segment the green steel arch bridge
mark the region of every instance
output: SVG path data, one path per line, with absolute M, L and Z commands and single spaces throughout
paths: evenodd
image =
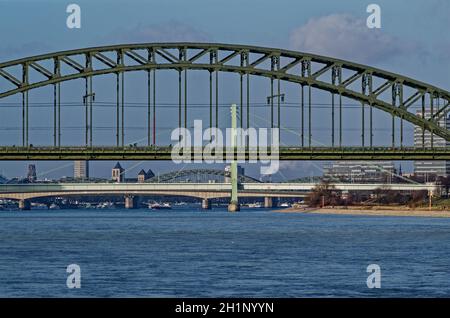
M 281 89 L 287 84 L 297 86 L 299 98 L 294 104 L 299 113 L 298 119 L 297 140 L 295 144 L 282 144 L 279 151 L 280 160 L 375 159 L 418 160 L 450 159 L 450 147 L 436 145 L 435 138 L 450 143 L 450 130 L 440 124 L 443 118 L 447 117 L 450 104 L 450 93 L 446 90 L 403 76 L 368 66 L 337 59 L 287 50 L 252 46 L 211 43 L 147 43 L 143 44 L 118 45 L 79 49 L 39 55 L 0 63 L 0 108 L 3 117 L 1 123 L 10 122 L 4 109 L 5 100 L 15 97 L 21 101 L 14 105 L 20 112 L 20 121 L 17 125 L 20 143 L 12 144 L 0 139 L 0 160 L 45 159 L 65 160 L 82 159 L 122 159 L 171 160 L 171 146 L 161 144 L 158 139 L 158 130 L 161 125 L 156 109 L 164 106 L 157 103 L 158 72 L 171 70 L 178 75 L 177 115 L 178 127 L 189 127 L 191 106 L 188 102 L 188 72 L 202 71 L 209 75 L 208 86 L 204 88 L 208 98 L 206 115 L 209 127 L 219 127 L 219 97 L 221 90 L 219 73 L 234 73 L 239 93 L 237 102 L 240 114 L 240 127 L 251 128 L 251 119 L 255 112 L 250 99 L 251 82 L 256 78 L 262 78 L 268 81 L 270 89 L 261 93 L 267 96 L 268 128 L 283 128 L 281 112 L 285 95 Z M 125 73 L 140 72 L 145 74 L 146 111 L 145 144 L 128 145 L 126 141 L 127 128 L 124 119 L 127 106 L 125 92 Z M 62 122 L 61 95 L 64 91 L 63 83 L 84 80 L 83 110 L 84 122 L 83 128 L 84 143 L 74 145 L 62 143 Z M 115 99 L 113 128 L 116 135 L 111 145 L 97 145 L 94 135 L 95 125 L 94 115 L 95 93 L 93 89 L 93 78 L 104 80 L 107 75 L 116 81 L 110 92 Z M 51 102 L 52 142 L 45 144 L 36 144 L 30 126 L 33 117 L 30 111 L 33 107 L 31 93 L 45 87 L 51 87 L 53 92 L 48 98 Z M 314 144 L 313 133 L 316 125 L 312 119 L 317 106 L 314 102 L 316 92 L 328 96 L 329 140 L 326 144 Z M 346 145 L 344 117 L 343 113 L 344 99 L 353 101 L 360 106 L 360 145 Z M 380 111 L 390 117 L 385 122 L 390 128 L 390 135 L 381 146 L 373 141 L 376 132 L 373 111 Z M 405 143 L 405 125 L 409 125 L 420 131 L 420 140 L 413 145 Z
M 223 183 L 226 178 L 231 178 L 231 173 L 227 171 L 215 169 L 185 169 L 187 170 L 175 171 L 169 172 L 161 175 L 155 176 L 145 181 L 148 183 L 169 183 L 192 182 L 196 183 L 207 182 L 213 180 L 219 183 Z M 262 183 L 258 180 L 249 176 L 238 174 L 238 183 Z

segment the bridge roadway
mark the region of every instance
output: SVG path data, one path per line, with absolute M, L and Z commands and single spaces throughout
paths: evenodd
M 428 148 L 414 147 L 314 147 L 281 146 L 277 151 L 263 148 L 256 150 L 248 149 L 234 152 L 236 159 L 246 159 L 273 160 L 277 159 L 282 160 L 450 160 L 450 148 L 440 147 Z M 172 146 L 152 146 L 148 147 L 136 146 L 115 147 L 111 146 L 95 146 L 91 147 L 75 146 L 64 146 L 56 147 L 35 145 L 27 147 L 13 146 L 0 146 L 0 160 L 124 160 L 172 160 Z M 216 150 L 215 155 L 208 155 L 203 152 L 203 148 L 192 147 L 190 156 L 185 157 L 192 160 L 200 158 L 204 160 L 217 160 L 217 156 L 228 159 L 233 150 L 225 148 Z
M 0 185 L 0 199 L 27 200 L 44 197 L 79 196 L 110 195 L 138 196 L 149 195 L 159 195 L 182 196 L 194 197 L 206 200 L 216 198 L 220 198 L 229 197 L 231 192 L 231 183 L 67 183 L 55 184 L 44 183 L 40 184 Z M 318 183 L 243 183 L 239 185 L 239 197 L 294 198 L 303 197 L 315 187 Z M 419 191 L 424 190 L 430 193 L 436 193 L 440 190 L 440 186 L 433 184 L 362 184 L 336 183 L 331 185 L 337 190 L 346 191 L 373 191 L 381 188 L 386 190 L 405 191 Z

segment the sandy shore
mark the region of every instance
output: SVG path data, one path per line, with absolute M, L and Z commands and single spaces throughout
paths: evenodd
M 338 207 L 334 208 L 289 208 L 281 210 L 277 210 L 276 212 L 285 213 L 299 213 L 322 214 L 345 215 L 355 215 L 378 216 L 404 216 L 427 217 L 439 217 L 450 218 L 450 211 L 429 210 L 401 208 L 391 208 L 393 209 L 385 208 L 366 208 L 362 207 L 352 208 L 347 208 L 347 209 Z

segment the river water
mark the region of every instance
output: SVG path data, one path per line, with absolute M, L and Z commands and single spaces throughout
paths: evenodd
M 282 213 L 253 209 L 231 214 L 222 209 L 214 209 L 206 212 L 191 208 L 160 211 L 111 209 L 107 210 L 65 210 L 14 212 L 0 211 L 0 297 L 229 297 L 450 297 L 450 219 L 406 217 L 347 216 Z M 66 285 L 68 264 L 78 264 L 81 270 L 81 289 L 69 289 Z M 378 264 L 381 270 L 381 289 L 368 289 L 366 282 L 368 275 L 366 271 L 369 264 Z

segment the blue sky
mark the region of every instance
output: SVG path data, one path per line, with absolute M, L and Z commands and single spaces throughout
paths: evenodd
M 48 52 L 107 44 L 133 42 L 176 41 L 201 41 L 249 44 L 294 49 L 341 58 L 370 65 L 412 77 L 449 90 L 450 84 L 450 15 L 450 0 L 415 1 L 407 0 L 370 1 L 352 0 L 341 1 L 331 0 L 299 1 L 279 0 L 275 1 L 261 0 L 256 1 L 230 0 L 226 1 L 210 0 L 118 1 L 112 0 L 68 1 L 56 0 L 10 1 L 0 0 L 0 61 Z M 372 31 L 361 27 L 368 15 L 366 8 L 369 3 L 379 4 L 382 10 L 382 29 Z M 82 29 L 72 31 L 66 27 L 66 6 L 71 3 L 80 4 L 82 11 Z M 0 170 L 9 177 L 25 174 L 24 164 L 2 162 Z M 310 163 L 284 164 L 284 174 L 298 177 L 298 171 L 315 169 Z M 95 167 L 98 175 L 109 176 L 109 164 L 97 163 Z M 165 163 L 148 163 L 155 170 L 173 169 L 172 165 Z M 71 168 L 67 167 L 48 174 L 48 176 L 71 175 Z M 39 163 L 38 168 L 45 171 L 50 170 L 54 163 Z M 68 91 L 67 98 L 75 100 L 79 96 Z M 170 95 L 170 89 L 166 88 L 166 95 Z M 131 174 L 140 171 L 138 166 Z M 36 99 L 42 98 L 36 93 Z

